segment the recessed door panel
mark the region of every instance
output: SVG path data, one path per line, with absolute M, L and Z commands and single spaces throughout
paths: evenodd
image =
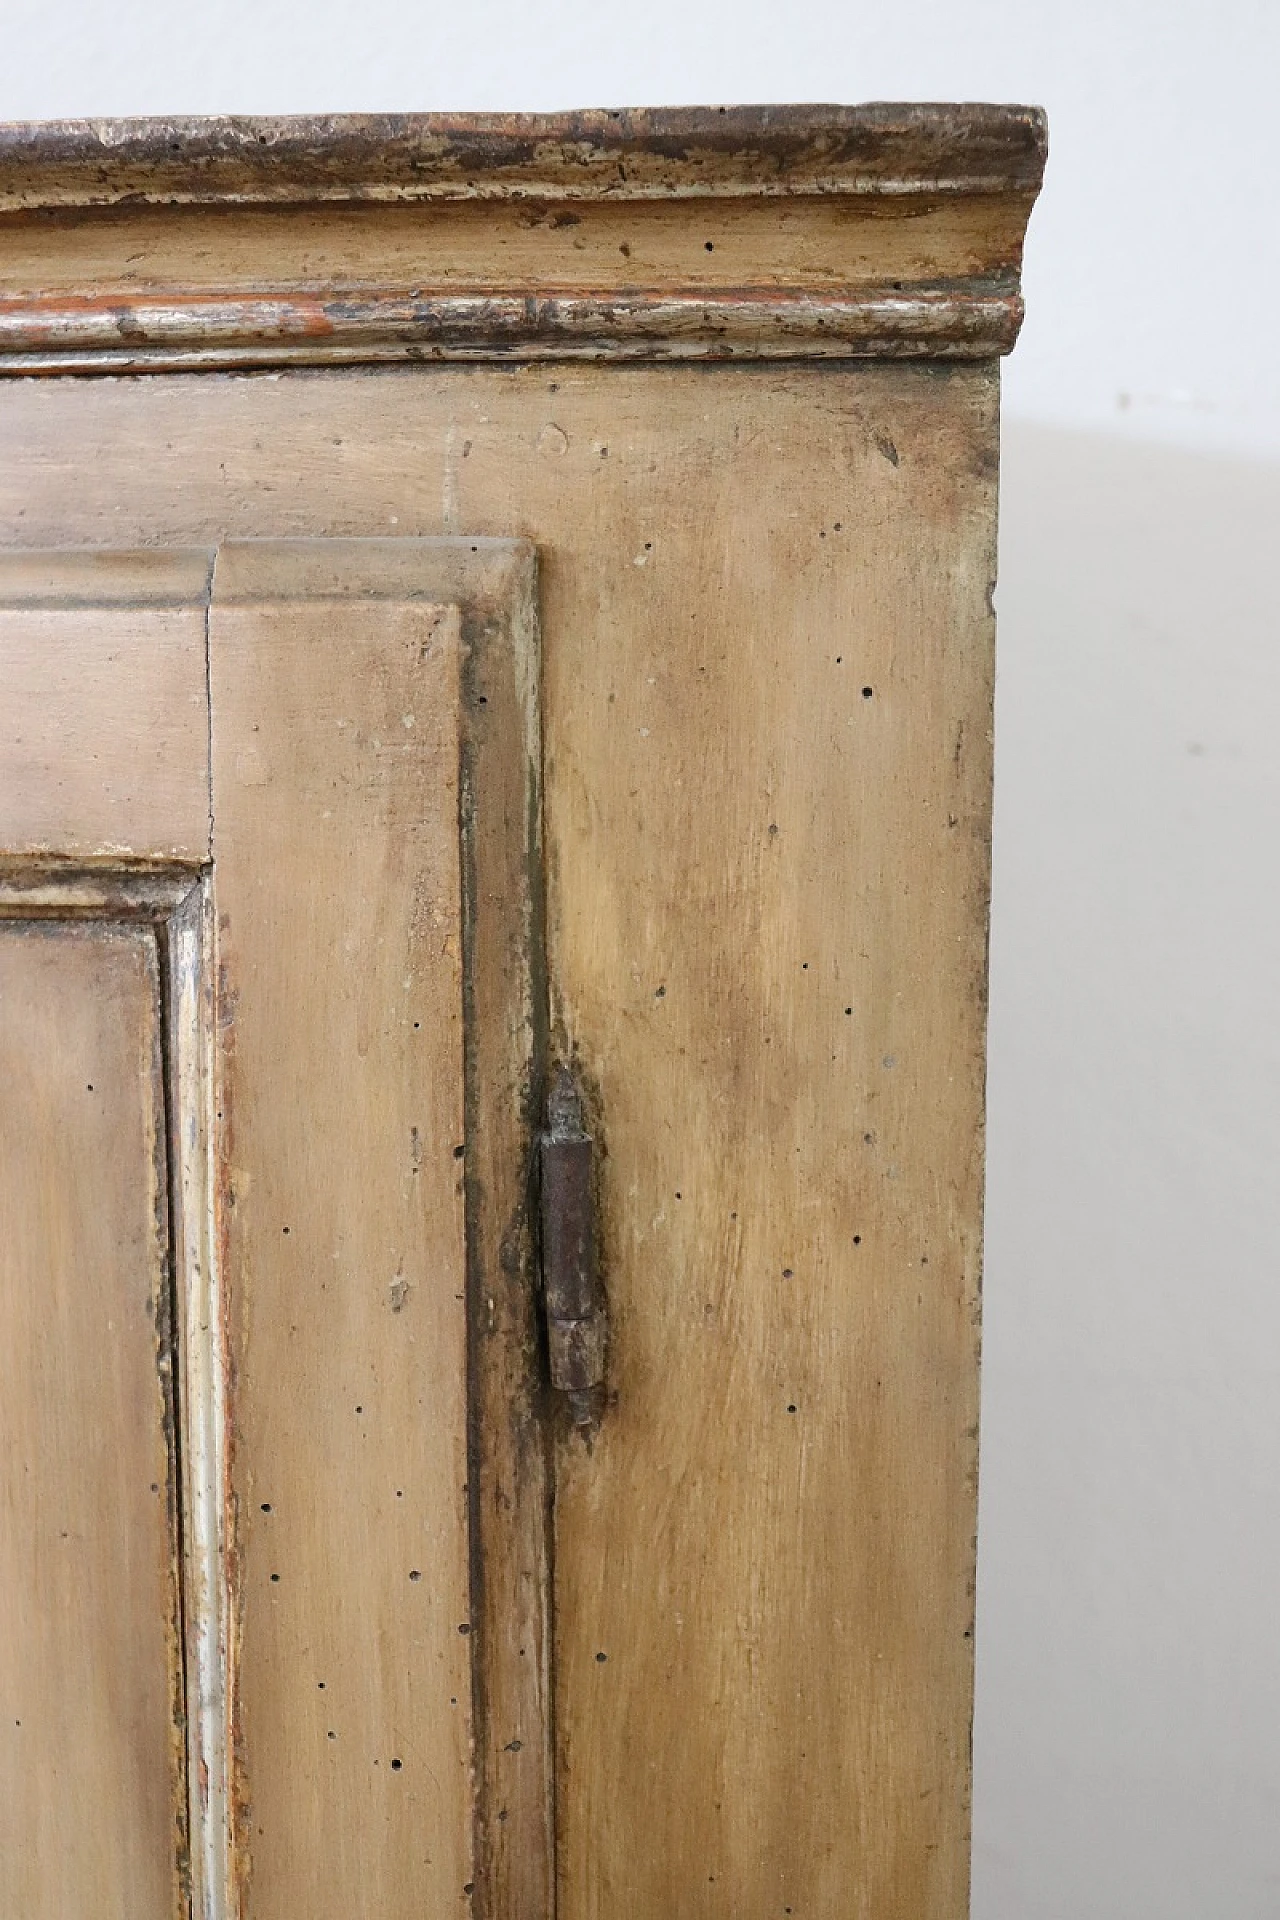
M 0 1913 L 36 1920 L 174 1920 L 182 1900 L 185 1871 L 185 1755 L 178 1507 L 160 971 L 152 927 L 36 919 L 0 920 L 0 1351 L 4 1357 L 0 1439 Z

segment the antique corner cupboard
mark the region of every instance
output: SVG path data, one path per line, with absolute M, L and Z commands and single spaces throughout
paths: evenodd
M 1043 116 L 1021 107 L 872 107 L 502 117 L 65 124 L 0 130 L 0 1916 L 30 1920 L 961 1920 L 967 1892 L 998 362 L 1018 331 L 1020 246 L 1045 159 Z

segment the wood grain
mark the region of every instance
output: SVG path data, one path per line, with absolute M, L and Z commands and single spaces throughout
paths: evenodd
M 545 1901 L 550 1869 L 542 1442 L 530 1432 L 529 1385 L 504 1356 L 513 1313 L 526 1370 L 533 1341 L 525 1185 L 532 1066 L 530 833 L 536 826 L 532 555 L 509 542 L 231 543 L 218 557 L 211 621 L 215 797 L 215 889 L 219 922 L 224 1266 L 232 1307 L 239 1730 L 247 1914 L 446 1911 L 474 1887 L 472 1746 L 489 1848 L 506 1842 L 507 1880 Z M 505 1393 L 492 1437 L 472 1449 L 480 1483 L 469 1496 L 467 1390 L 485 1395 L 490 1351 Z M 471 1520 L 488 1496 L 486 1588 L 495 1617 L 472 1590 Z M 529 1516 L 527 1550 L 501 1552 L 515 1506 Z M 464 1054 L 464 1000 L 479 1024 Z M 512 1639 L 506 1666 L 487 1626 Z
M 289 600 L 233 603 L 235 558 L 228 555 L 228 593 L 211 613 L 216 904 L 219 929 L 221 1246 L 233 1330 L 233 1490 L 239 1613 L 238 1734 L 246 1915 L 411 1915 L 455 1906 L 471 1876 L 469 1603 L 465 1487 L 465 1255 L 460 1152 L 463 1139 L 460 884 L 457 824 L 458 614 L 429 605 Z
M 516 542 L 438 542 L 433 574 L 457 570 L 465 652 L 461 744 L 466 1103 L 472 1618 L 478 1636 L 475 1673 L 476 1869 L 473 1911 L 481 1920 L 550 1914 L 554 1898 L 554 1780 L 550 1565 L 550 1435 L 544 1399 L 532 1185 L 533 1139 L 539 1120 L 547 1041 L 545 922 L 542 869 L 540 659 L 535 550 Z
M 679 454 L 659 427 L 622 442 L 627 463 L 679 461 L 688 477 L 683 508 L 651 513 L 619 572 L 614 611 L 645 609 L 622 647 L 582 649 L 565 675 L 550 604 L 547 747 L 556 1026 L 594 1081 L 607 1141 L 604 1260 L 611 1300 L 613 1408 L 590 1449 L 567 1440 L 557 1465 L 555 1564 L 560 1916 L 604 1920 L 623 1913 L 759 1920 L 783 1912 L 876 1919 L 964 1912 L 976 1401 L 986 824 L 989 774 L 991 491 L 965 438 L 980 427 L 981 394 L 915 415 L 901 388 L 881 430 L 837 465 L 834 436 L 857 407 L 833 382 L 807 447 L 781 426 L 783 405 L 685 416 Z M 768 438 L 768 456 L 738 452 L 750 429 Z
M 537 1357 L 528 1184 L 530 1135 L 545 1042 L 539 861 L 537 638 L 534 553 L 518 541 L 249 542 L 226 546 L 218 563 L 218 620 L 288 609 L 329 626 L 388 612 L 387 649 L 396 658 L 396 617 L 446 623 L 450 637 L 438 670 L 448 691 L 435 760 L 403 739 L 419 809 L 435 813 L 433 847 L 452 841 L 456 923 L 442 935 L 447 965 L 462 964 L 461 998 L 470 1026 L 454 1092 L 465 1108 L 465 1164 L 455 1161 L 454 1127 L 434 1147 L 466 1189 L 465 1311 L 453 1295 L 417 1302 L 418 1340 L 433 1345 L 435 1311 L 466 1324 L 466 1349 L 446 1382 L 455 1414 L 451 1431 L 417 1418 L 439 1459 L 470 1453 L 470 1475 L 448 1517 L 471 1582 L 464 1637 L 475 1652 L 469 1698 L 455 1702 L 474 1717 L 474 1796 L 468 1779 L 464 1815 L 486 1862 L 476 1911 L 545 1910 L 552 1875 L 547 1450 L 536 1394 Z M 241 1474 L 251 1476 L 243 1429 L 227 1434 L 226 1364 L 237 1365 L 244 1343 L 224 1349 L 222 1283 L 211 1245 L 212 992 L 216 940 L 208 885 L 188 866 L 76 860 L 58 844 L 0 868 L 0 911 L 45 925 L 131 927 L 160 952 L 176 1319 L 172 1341 L 181 1365 L 181 1486 L 185 1559 L 186 1722 L 190 1739 L 192 1909 L 213 1920 L 235 1912 L 253 1835 L 228 1833 L 227 1727 L 229 1666 L 243 1615 L 225 1607 L 227 1462 L 237 1450 Z M 206 585 L 212 556 L 202 552 L 13 550 L 0 557 L 0 587 L 15 612 L 73 611 L 88 627 L 115 610 L 141 621 Z M 412 914 L 421 939 L 423 874 L 402 895 L 383 876 L 372 879 L 373 910 Z M 29 659 L 29 678 L 55 719 L 65 696 L 58 654 Z M 164 784 L 143 766 L 121 822 L 164 809 Z M 384 1227 L 377 1186 L 351 1196 L 358 1228 L 376 1236 Z M 353 1584 L 336 1557 L 326 1569 L 321 1605 L 341 1608 Z M 353 1694 L 363 1696 L 370 1650 L 358 1629 L 347 1638 Z M 166 684 L 149 658 L 134 699 L 166 710 Z M 389 1294 L 393 1313 L 406 1313 L 416 1283 L 399 1272 Z M 240 1725 L 240 1779 L 253 1778 L 256 1751 Z M 252 784 L 260 742 L 252 736 L 235 769 Z M 414 1181 L 432 1147 L 410 1128 Z M 203 679 L 204 630 L 174 636 L 193 651 Z M 364 652 L 379 677 L 383 634 L 375 629 Z M 411 1470 L 401 1496 L 416 1508 L 422 1490 Z M 240 1028 L 224 1020 L 221 1051 L 234 1050 Z M 426 1076 L 447 1101 L 448 1065 Z M 395 1665 L 395 1647 L 384 1644 L 378 1661 Z M 305 1456 L 311 1429 L 292 1435 Z M 389 1871 L 403 1888 L 394 1846 Z M 288 1154 L 284 1136 L 265 1155 Z M 448 1367 L 448 1326 L 438 1346 Z
M 159 974 L 152 928 L 0 920 L 0 1338 L 5 1370 L 0 1427 L 0 1911 L 30 1920 L 177 1920 L 183 1899 L 185 1784 L 176 1540 L 177 1464 L 173 1448 Z
M 12 952 L 85 955 L 83 1030 L 156 1062 L 164 1002 L 171 1190 L 151 1269 L 172 1238 L 191 1413 L 183 1434 L 195 1739 L 193 1894 L 211 1920 L 475 1913 L 482 1920 L 964 1920 L 967 1876 L 997 395 L 995 357 L 1017 334 L 1022 235 L 1044 162 L 1044 118 L 1029 109 L 880 107 L 0 129 L 0 373 L 152 372 L 152 381 L 0 381 L 0 546 L 134 546 L 153 557 L 0 558 L 0 875 L 30 915 L 59 915 Z M 599 1150 L 600 1246 L 611 1328 L 603 1419 L 578 1433 L 538 1388 L 529 1137 L 553 1062 L 573 1064 Z M 142 1917 L 182 1857 L 172 1752 L 124 1836 L 88 1821 L 84 1858 L 135 1848 Z M 114 1204 L 158 1212 L 164 1167 L 156 1093 L 98 1145 Z M 31 1163 L 17 1155 L 24 1204 L 79 1223 L 79 1163 Z M 36 998 L 23 973 L 13 1043 L 30 1078 Z M 51 1773 L 18 1782 L 51 1833 Z M 164 1594 L 128 1592 L 163 1647 Z M 21 1289 L 10 1312 L 28 1348 L 45 1335 Z M 121 1460 L 155 1427 L 139 1387 Z M 183 369 L 287 369 L 276 379 L 184 378 Z M 232 1814 L 222 1818 L 221 1720 L 230 1728 Z M 143 1655 L 112 1638 L 93 1670 Z M 48 1045 L 74 1061 L 79 1014 Z M 15 1419 L 47 1417 L 24 1382 Z
M 279 378 L 11 385 L 1 390 L 0 537 L 198 544 L 220 529 L 235 535 L 518 533 L 540 550 L 550 979 L 559 1050 L 575 1053 L 599 1108 L 615 1402 L 589 1454 L 562 1440 L 556 1467 L 555 1638 L 560 1920 L 797 1914 L 960 1920 L 966 1901 L 996 392 L 993 367 L 421 369 Z M 328 1110 L 353 1111 L 340 1018 L 319 1039 L 289 1026 L 295 994 L 374 992 L 373 963 L 329 986 L 340 911 L 363 929 L 385 841 L 372 837 L 362 878 L 350 843 L 312 872 L 344 827 L 269 814 L 270 784 L 217 797 L 216 818 L 232 805 L 242 847 L 228 957 L 246 1015 L 235 1072 L 263 1075 L 256 1160 L 284 1136 L 289 1193 L 330 1230 Z M 268 1383 L 312 1435 L 288 1471 L 307 1491 L 307 1568 L 343 1564 L 316 1480 L 363 1515 L 364 1485 L 331 1477 L 350 1442 L 326 1401 L 347 1326 L 378 1324 L 351 1278 L 345 1304 L 320 1296 L 292 1336 L 284 1215 L 261 1183 L 242 1204 L 256 1210 L 246 1429 L 255 1459 L 286 1459 L 268 1422 Z M 349 1895 L 357 1870 L 315 1815 L 310 1775 L 271 1787 L 275 1838 L 252 1834 L 261 1889 L 283 1900 L 283 1835 Z M 246 1618 L 246 1661 L 288 1716 L 285 1651 L 303 1644 L 305 1601 L 280 1569 L 281 1638 Z M 341 660 L 310 627 L 281 705 L 297 719 L 305 680 L 349 699 Z M 388 1830 L 375 1823 L 368 1882 L 396 1912 Z M 310 1735 L 300 1716 L 279 1739 L 277 1776 Z M 252 725 L 253 682 L 227 671 L 226 686 Z M 245 1580 L 268 1575 L 261 1536 L 247 1540 Z M 371 701 L 378 683 L 358 652 L 350 669 Z M 285 669 L 264 652 L 260 691 Z M 294 1136 L 303 1088 L 310 1131 Z

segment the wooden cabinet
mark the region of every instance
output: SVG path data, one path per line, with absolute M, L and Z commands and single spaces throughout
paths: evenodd
M 551 118 L 70 126 L 0 132 L 0 1911 L 33 1920 L 407 1920 L 470 1912 L 486 1920 L 959 1920 L 966 1910 L 998 360 L 1018 329 L 1020 242 L 1043 164 L 1043 120 L 1023 108 L 782 109 Z M 543 1265 L 573 1233 L 538 1212 L 549 1091 L 562 1068 L 576 1087 L 594 1257 L 564 1294 Z

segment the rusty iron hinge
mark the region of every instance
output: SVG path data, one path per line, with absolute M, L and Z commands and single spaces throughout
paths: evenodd
M 541 1137 L 541 1209 L 543 1286 L 551 1385 L 565 1395 L 574 1425 L 591 1426 L 602 1411 L 608 1322 L 596 1267 L 593 1141 L 584 1128 L 582 1102 L 571 1071 L 562 1065 L 557 1071 L 546 1103 L 546 1125 Z

